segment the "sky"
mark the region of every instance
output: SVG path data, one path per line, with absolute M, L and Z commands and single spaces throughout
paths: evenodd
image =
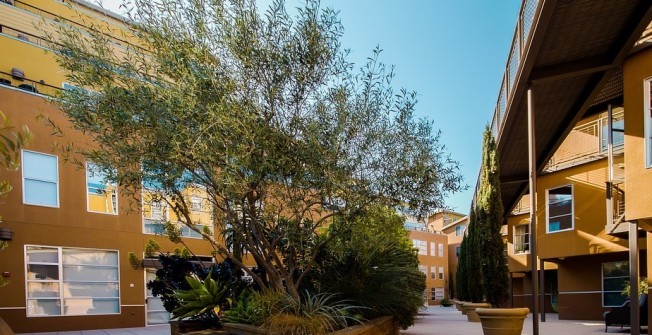
M 389 65 L 394 65 L 396 75 L 393 84 L 396 91 L 401 88 L 417 92 L 419 101 L 415 110 L 416 117 L 432 119 L 434 129 L 442 132 L 440 141 L 446 148 L 452 159 L 458 161 L 468 189 L 446 197 L 446 204 L 450 209 L 464 214 L 468 213 L 480 167 L 482 136 L 485 127 L 492 119 L 521 3 L 521 0 L 322 0 L 322 6 L 339 10 L 339 15 L 345 30 L 341 41 L 344 48 L 350 49 L 350 60 L 361 67 L 377 45 L 382 49 L 381 61 Z M 121 0 L 103 0 L 102 5 L 106 8 L 120 13 L 118 6 Z M 300 6 L 304 1 L 286 0 L 286 8 Z M 270 3 L 264 0 L 258 0 L 262 3 Z

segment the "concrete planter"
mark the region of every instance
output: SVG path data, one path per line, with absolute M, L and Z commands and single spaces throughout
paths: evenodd
M 465 314 L 466 315 L 469 322 L 480 322 L 480 318 L 476 312 L 476 308 L 489 308 L 492 306 L 488 303 L 464 303 L 462 309 L 463 307 L 463 314 Z
M 332 335 L 399 335 L 399 330 L 394 321 L 394 317 L 386 316 L 371 320 L 363 324 L 354 326 L 339 330 L 329 334 Z M 222 329 L 230 334 L 239 335 L 257 335 L 268 334 L 265 330 L 255 326 L 241 324 L 225 323 Z
M 479 317 L 482 325 L 484 335 L 520 335 L 522 331 L 524 320 L 529 312 L 529 308 L 477 308 L 475 311 Z

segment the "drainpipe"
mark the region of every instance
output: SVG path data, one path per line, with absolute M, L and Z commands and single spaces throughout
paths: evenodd
M 539 335 L 538 302 L 538 289 L 537 266 L 537 250 L 536 243 L 537 239 L 536 216 L 537 211 L 536 194 L 536 175 L 537 171 L 535 146 L 534 117 L 532 88 L 528 87 L 527 95 L 528 117 L 528 145 L 529 167 L 529 181 L 530 203 L 530 260 L 531 268 L 532 288 L 531 290 L 533 299 L 532 308 L 533 306 L 532 315 L 533 335 Z

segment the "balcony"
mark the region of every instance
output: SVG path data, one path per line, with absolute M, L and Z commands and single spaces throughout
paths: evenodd
M 544 168 L 543 173 L 548 173 L 568 168 L 601 159 L 607 158 L 608 150 L 607 134 L 608 128 L 606 113 L 602 113 L 596 119 L 586 122 L 581 122 L 581 124 L 573 128 L 569 134 L 564 140 Z M 624 147 L 624 137 L 622 132 L 614 132 L 613 139 L 613 150 L 615 156 L 622 155 Z M 615 108 L 613 112 L 613 128 L 622 130 L 624 125 L 624 112 L 623 108 Z
M 38 81 L 27 78 L 15 76 L 10 73 L 0 71 L 0 87 L 8 88 L 12 89 L 19 90 L 33 94 L 48 96 L 56 96 L 60 92 L 61 88 L 47 84 L 42 81 Z

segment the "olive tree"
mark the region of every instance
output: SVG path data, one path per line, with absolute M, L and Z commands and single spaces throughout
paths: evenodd
M 326 233 L 309 245 L 301 242 L 306 235 L 318 235 L 335 218 L 348 221 L 370 205 L 407 206 L 421 216 L 444 205 L 444 196 L 463 187 L 457 164 L 445 151 L 431 121 L 415 118 L 416 93 L 392 88 L 393 69 L 380 62 L 378 49 L 359 69 L 347 60 L 347 53 L 340 44 L 343 28 L 334 9 L 320 7 L 319 1 L 309 0 L 291 16 L 279 0 L 263 11 L 251 0 L 134 0 L 127 27 L 121 38 L 134 43 L 117 45 L 101 23 L 84 32 L 60 25 L 51 35 L 57 60 L 67 74 L 67 80 L 82 89 L 64 91 L 56 103 L 70 121 L 74 129 L 88 135 L 92 144 L 63 143 L 63 150 L 92 161 L 120 184 L 121 190 L 133 196 L 136 209 L 144 185 L 153 185 L 182 223 L 203 236 L 220 255 L 241 264 L 237 246 L 242 247 L 255 261 L 263 273 L 244 268 L 261 287 L 283 290 L 298 298 L 298 288 L 314 266 L 317 252 L 333 238 Z M 191 205 L 183 190 L 200 188 L 210 202 L 216 230 L 226 235 L 224 240 L 199 227 L 191 214 Z

